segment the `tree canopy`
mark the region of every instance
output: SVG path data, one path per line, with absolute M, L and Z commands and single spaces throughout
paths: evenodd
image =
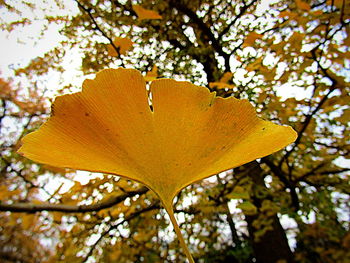
M 81 86 L 77 81 L 83 74 L 85 79 L 104 69 L 121 67 L 139 69 L 147 83 L 159 78 L 172 78 L 189 81 L 206 88 L 220 97 L 246 99 L 253 105 L 259 117 L 277 124 L 292 126 L 298 135 L 295 142 L 282 150 L 186 187 L 175 197 L 174 210 L 187 244 L 196 262 L 348 262 L 350 258 L 349 205 L 350 188 L 349 183 L 350 55 L 350 2 L 345 0 L 236 1 L 218 0 L 149 0 L 145 1 L 97 0 L 55 1 L 44 7 L 34 1 L 13 1 L 0 1 L 0 11 L 7 14 L 1 20 L 1 29 L 10 33 L 26 29 L 37 20 L 44 21 L 42 37 L 49 27 L 56 24 L 60 29 L 61 40 L 24 66 L 12 68 L 12 77 L 0 77 L 1 172 L 0 183 L 0 260 L 6 262 L 186 262 L 186 256 L 180 248 L 163 207 L 156 195 L 141 184 L 112 175 L 82 172 L 35 163 L 17 153 L 23 136 L 35 130 L 49 117 L 52 97 L 79 90 Z M 79 70 L 72 69 L 70 60 L 79 61 Z M 222 133 L 206 135 L 219 140 Z M 68 71 L 74 71 L 76 76 L 66 78 Z M 53 88 L 52 75 L 56 81 Z M 5 19 L 12 15 L 14 19 Z

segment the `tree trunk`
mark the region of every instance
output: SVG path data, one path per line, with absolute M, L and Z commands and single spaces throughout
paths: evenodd
M 259 213 L 262 203 L 267 198 L 258 193 L 263 189 L 266 190 L 267 188 L 264 182 L 260 165 L 255 161 L 248 164 L 244 165 L 244 169 L 249 169 L 249 175 L 253 181 L 253 189 L 251 196 L 254 204 L 258 209 L 256 214 L 252 215 L 245 215 L 246 221 L 247 221 L 249 234 L 255 257 L 258 263 L 275 263 L 280 260 L 290 263 L 295 263 L 293 254 L 289 246 L 285 232 L 280 223 L 277 213 L 266 219 L 272 220 L 272 225 L 271 223 L 272 230 L 269 230 L 257 239 L 255 238 L 255 234 L 258 229 L 254 228 L 253 222 L 258 219 Z

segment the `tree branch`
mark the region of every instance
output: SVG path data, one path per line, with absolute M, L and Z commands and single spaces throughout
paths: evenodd
M 44 211 L 52 211 L 70 213 L 96 212 L 113 206 L 124 201 L 126 198 L 135 196 L 136 195 L 140 195 L 146 193 L 149 189 L 146 187 L 141 187 L 140 189 L 133 191 L 128 192 L 124 194 L 114 197 L 112 197 L 106 201 L 95 204 L 89 205 L 76 205 L 52 204 L 48 203 L 40 204 L 26 203 L 4 204 L 0 202 L 0 211 L 21 212 L 32 213 Z
M 82 261 L 83 263 L 87 261 L 89 257 L 93 254 L 93 252 L 96 247 L 101 241 L 105 236 L 109 234 L 111 230 L 116 229 L 121 225 L 128 221 L 133 220 L 131 219 L 135 218 L 141 214 L 155 209 L 160 209 L 159 202 L 155 202 L 154 204 L 150 205 L 150 206 L 137 211 L 124 218 L 123 220 L 115 224 L 111 224 L 108 229 L 103 232 L 100 236 L 90 248 L 89 251 Z
M 121 57 L 120 50 L 120 48 L 115 45 L 113 41 L 102 29 L 98 24 L 93 16 L 91 12 L 91 9 L 86 8 L 77 0 L 75 0 L 79 7 L 80 8 L 85 12 L 87 13 L 94 25 L 97 30 L 109 41 L 110 45 L 114 48 L 118 55 L 118 59 L 119 58 L 121 62 L 121 66 L 124 67 L 125 67 L 123 60 Z
M 282 164 L 285 159 L 286 161 L 292 152 L 293 152 L 300 142 L 307 128 L 315 114 L 321 109 L 323 105 L 327 100 L 332 92 L 336 89 L 337 83 L 337 81 L 328 74 L 327 69 L 323 68 L 320 64 L 316 57 L 316 50 L 312 50 L 311 52 L 314 59 L 317 62 L 318 66 L 324 74 L 327 77 L 331 80 L 332 84 L 327 92 L 317 105 L 312 111 L 312 112 L 306 115 L 306 119 L 304 120 L 302 128 L 298 131 L 298 135 L 292 147 L 284 156 L 279 163 L 280 168 Z
M 181 3 L 181 1 L 177 0 L 172 0 L 171 3 L 176 9 L 189 17 L 193 23 L 197 25 L 198 27 L 204 34 L 208 39 L 204 42 L 206 42 L 210 45 L 209 40 L 214 49 L 218 54 L 224 58 L 225 62 L 225 67 L 228 72 L 230 69 L 229 61 L 230 57 L 230 54 L 228 54 L 223 50 L 221 45 L 218 39 L 216 39 L 213 33 L 210 29 L 196 13 L 186 6 Z
M 327 165 L 324 163 L 322 163 L 310 171 L 298 178 L 298 181 L 306 181 L 309 176 L 318 175 L 328 175 L 339 174 L 341 173 L 350 171 L 350 168 L 343 168 L 332 170 L 326 170 L 318 172 L 316 171 L 318 170 Z
M 220 40 L 230 29 L 238 20 L 247 10 L 247 9 L 255 3 L 258 1 L 256 0 L 252 0 L 250 3 L 246 4 L 244 4 L 242 8 L 240 10 L 239 14 L 237 14 L 233 20 L 219 33 L 218 39 Z
M 271 159 L 268 156 L 261 159 L 271 170 L 280 180 L 285 186 L 286 188 L 290 189 L 290 193 L 292 204 L 296 211 L 300 209 L 299 200 L 297 193 L 295 189 L 295 185 L 289 180 L 287 178 L 285 174 L 280 167 L 274 164 Z

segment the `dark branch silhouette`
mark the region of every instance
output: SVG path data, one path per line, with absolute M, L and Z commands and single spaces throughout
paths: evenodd
M 126 198 L 135 196 L 136 195 L 142 195 L 148 191 L 148 187 L 141 187 L 140 189 L 133 191 L 126 192 L 126 193 L 115 197 L 111 197 L 111 198 L 105 201 L 96 204 L 88 205 L 74 205 L 54 204 L 46 203 L 42 204 L 24 203 L 20 203 L 8 204 L 0 203 L 0 211 L 21 212 L 32 213 L 44 211 L 52 211 L 70 213 L 96 212 L 104 209 L 109 208 L 124 201 Z

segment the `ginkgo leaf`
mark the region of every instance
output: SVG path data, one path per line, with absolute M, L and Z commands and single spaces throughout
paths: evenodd
M 232 78 L 233 75 L 232 72 L 225 72 L 221 78 L 220 78 L 219 82 L 213 82 L 209 83 L 209 87 L 212 88 L 216 88 L 220 89 L 229 88 L 231 89 L 235 87 L 234 86 L 228 83 Z
M 232 79 L 233 73 L 231 72 L 225 72 L 222 77 L 221 76 L 220 82 L 227 83 Z
M 311 7 L 310 6 L 307 2 L 300 0 L 295 0 L 296 5 L 298 9 L 300 9 L 304 11 L 310 11 Z
M 137 15 L 139 20 L 153 19 L 154 20 L 158 19 L 162 19 L 162 17 L 158 12 L 151 10 L 146 9 L 139 5 L 132 5 L 133 10 L 134 10 Z
M 257 211 L 257 207 L 255 205 L 248 201 L 245 201 L 243 202 L 238 205 L 237 204 L 237 208 L 239 208 L 245 211 L 246 214 L 252 215 L 256 213 Z
M 154 65 L 151 71 L 147 72 L 144 78 L 146 82 L 147 82 L 155 80 L 158 76 L 158 72 L 157 74 L 158 69 L 156 65 Z
M 232 199 L 249 199 L 249 192 L 242 187 L 240 186 L 236 186 L 234 189 L 234 191 L 228 194 L 226 197 Z
M 243 47 L 253 46 L 254 45 L 256 40 L 261 38 L 262 36 L 262 35 L 255 32 L 250 32 L 246 37 L 243 44 Z
M 290 127 L 280 126 L 258 118 L 252 105 L 246 100 L 217 97 L 207 89 L 187 82 L 180 82 L 169 79 L 154 80 L 151 84 L 152 107 L 150 107 L 148 93 L 142 74 L 136 70 L 119 68 L 104 70 L 98 73 L 94 80 L 84 80 L 82 92 L 58 97 L 52 106 L 52 117 L 36 131 L 24 137 L 19 152 L 30 159 L 38 162 L 61 167 L 114 174 L 143 183 L 158 195 L 169 215 L 180 242 L 190 262 L 194 262 L 187 248 L 173 213 L 172 202 L 177 193 L 186 186 L 227 169 L 239 166 L 277 151 L 294 141 L 297 133 Z
M 24 230 L 29 230 L 29 228 L 33 227 L 33 224 L 35 224 L 35 215 L 31 214 L 26 214 L 21 217 L 21 223 Z
M 107 45 L 108 53 L 111 56 L 117 56 L 126 54 L 127 51 L 130 50 L 133 44 L 133 43 L 129 38 L 125 37 L 117 37 L 113 40 L 113 44 L 118 48 L 118 52 L 117 51 L 111 44 Z M 117 53 L 119 52 L 119 54 Z

